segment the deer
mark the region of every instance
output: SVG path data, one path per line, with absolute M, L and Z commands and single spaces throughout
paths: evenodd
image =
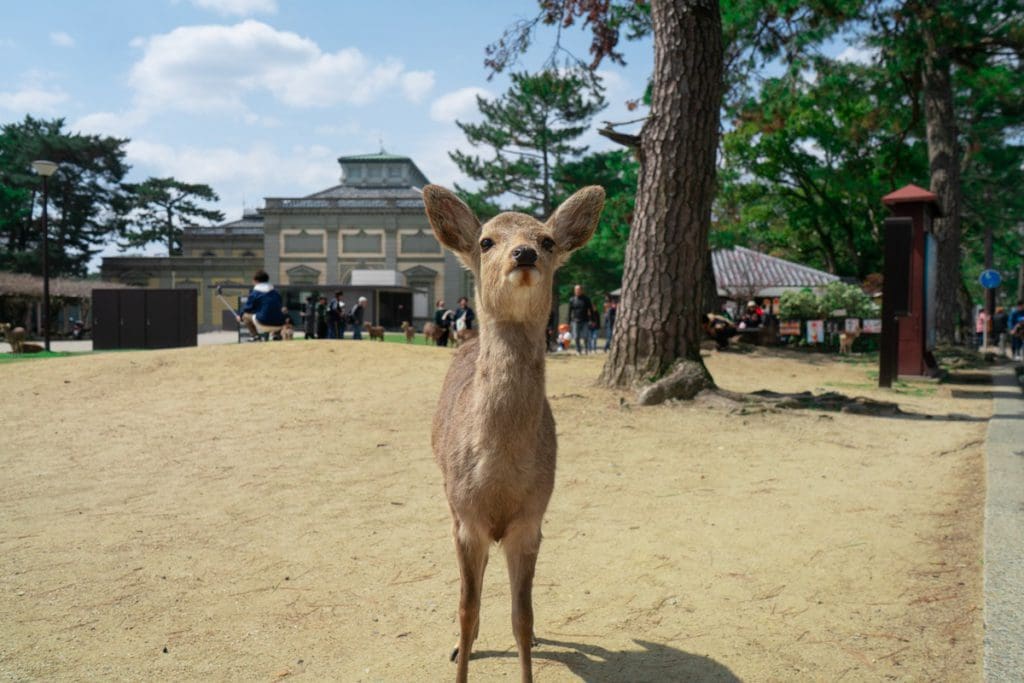
M 500 543 L 506 557 L 511 589 L 513 634 L 517 645 L 522 682 L 532 681 L 531 648 L 535 645 L 532 587 L 541 540 L 542 521 L 554 486 L 557 446 L 554 418 L 545 393 L 546 326 L 551 308 L 554 271 L 593 236 L 604 202 L 605 191 L 599 186 L 584 187 L 559 206 L 545 224 L 523 213 L 504 212 L 482 225 L 464 202 L 446 188 L 427 184 L 422 191 L 427 216 L 435 235 L 475 276 L 479 335 L 456 349 L 444 381 L 432 427 L 431 441 L 434 457 L 441 471 L 452 521 L 452 533 L 460 574 L 459 639 L 449 658 L 457 663 L 456 681 L 466 682 L 472 646 L 479 633 L 482 583 L 492 543 Z

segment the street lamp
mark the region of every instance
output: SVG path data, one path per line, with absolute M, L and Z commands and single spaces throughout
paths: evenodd
M 46 351 L 50 352 L 50 298 L 49 294 L 48 245 L 47 207 L 48 189 L 48 178 L 58 169 L 58 164 L 52 161 L 38 160 L 32 162 L 32 167 L 43 179 L 43 197 L 42 230 L 43 235 L 42 250 L 43 294 L 43 319 L 44 347 Z

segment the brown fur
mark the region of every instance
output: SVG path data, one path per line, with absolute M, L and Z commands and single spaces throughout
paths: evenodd
M 18 354 L 35 351 L 25 351 L 25 343 L 26 331 L 22 326 L 14 327 L 9 323 L 0 324 L 0 331 L 3 331 L 7 342 L 10 344 L 12 353 Z M 38 350 L 42 350 L 41 346 Z
M 855 340 L 859 335 L 859 333 L 843 332 L 839 336 L 839 353 L 843 355 L 847 355 L 851 353 L 853 344 Z
M 423 333 L 425 339 L 425 343 L 429 343 L 436 342 L 440 332 L 440 329 L 432 322 L 428 322 L 424 324 Z
M 24 354 L 39 353 L 44 351 L 44 346 L 42 345 L 29 342 L 23 342 L 21 346 L 21 350 L 18 352 Z
M 406 337 L 407 343 L 413 343 L 416 332 L 415 328 L 408 322 L 402 322 L 401 327 Z
M 472 328 L 459 331 L 452 329 L 451 336 L 457 346 L 467 342 L 474 338 L 478 337 L 478 328 Z
M 481 587 L 491 542 L 501 541 L 507 562 L 511 586 L 513 630 L 518 647 L 522 681 L 532 681 L 531 648 L 533 641 L 532 581 L 540 544 L 542 519 L 553 489 L 557 447 L 554 420 L 545 393 L 545 329 L 551 304 L 552 277 L 557 268 L 592 236 L 603 205 L 604 193 L 600 187 L 589 187 L 574 194 L 543 224 L 524 214 L 502 213 L 482 227 L 467 206 L 449 191 L 429 184 L 423 190 L 426 211 L 436 236 L 473 271 L 477 284 L 478 337 L 458 347 L 444 382 L 432 429 L 432 450 L 442 473 L 453 524 L 453 535 L 461 577 L 460 640 L 452 656 L 458 661 L 457 680 L 466 681 L 472 644 L 478 634 Z M 536 251 L 534 267 L 519 267 L 512 251 L 521 247 Z M 494 243 L 484 251 L 480 244 L 485 239 Z
M 370 340 L 376 339 L 380 341 L 384 341 L 384 332 L 385 330 L 383 326 L 378 326 L 372 325 L 368 322 L 364 323 L 364 328 L 368 333 Z

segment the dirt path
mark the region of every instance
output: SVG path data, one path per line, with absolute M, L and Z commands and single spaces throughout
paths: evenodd
M 7 680 L 281 680 L 443 681 L 455 674 L 446 657 L 456 637 L 457 574 L 440 478 L 429 451 L 429 424 L 449 355 L 444 349 L 373 343 L 298 342 L 94 355 L 0 365 L 6 396 L 0 457 L 0 678 Z M 793 680 L 978 680 L 981 670 L 981 514 L 984 495 L 983 420 L 883 418 L 842 413 L 734 407 L 707 401 L 640 409 L 621 404 L 622 395 L 592 386 L 603 358 L 556 357 L 549 360 L 549 394 L 560 430 L 559 472 L 534 587 L 539 637 L 534 669 L 540 681 Z M 788 354 L 712 354 L 707 363 L 720 385 L 731 390 L 832 391 L 893 401 L 912 414 L 989 416 L 987 385 L 908 384 L 894 394 L 872 390 L 871 366 Z M 485 584 L 481 631 L 470 673 L 478 680 L 517 677 L 505 565 L 496 550 Z

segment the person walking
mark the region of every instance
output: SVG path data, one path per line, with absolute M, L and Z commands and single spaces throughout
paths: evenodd
M 589 323 L 591 319 L 591 311 L 593 307 L 591 300 L 585 295 L 583 286 L 578 284 L 574 286 L 574 294 L 569 301 L 569 319 L 572 337 L 575 341 L 577 355 L 581 355 L 585 349 L 586 340 L 589 336 Z
M 316 305 L 316 335 L 318 339 L 323 339 L 327 337 L 327 300 L 325 296 L 320 296 Z
M 995 310 L 992 319 L 992 329 L 991 327 L 992 341 L 989 343 L 993 343 L 998 347 L 1000 355 L 1005 356 L 1006 354 L 1008 323 L 1008 314 L 1003 306 L 998 306 Z
M 450 333 L 450 317 L 444 307 L 446 303 L 442 300 L 437 300 L 434 316 L 434 323 L 438 331 L 436 341 L 436 346 L 447 346 Z
M 600 331 L 600 315 L 595 306 L 591 306 L 591 318 L 588 325 L 587 350 L 588 353 L 596 353 L 598 336 Z
M 1008 323 L 1009 333 L 1011 336 L 1011 350 L 1013 359 L 1019 360 L 1021 356 L 1021 351 L 1024 334 L 1024 299 L 1017 302 L 1016 306 L 1009 316 Z
M 475 313 L 468 305 L 468 298 L 464 296 L 458 300 L 458 308 L 454 315 L 454 321 L 457 339 L 460 344 L 463 340 L 462 332 L 474 329 Z M 473 334 L 464 335 L 467 338 Z
M 359 297 L 356 305 L 352 310 L 350 317 L 350 323 L 352 326 L 352 336 L 353 340 L 361 340 L 364 321 L 365 311 L 367 300 L 365 297 Z
M 344 292 L 340 291 L 335 292 L 334 298 L 328 303 L 327 318 L 328 331 L 327 335 L 329 339 L 342 339 L 345 328 L 345 304 L 342 298 Z
M 304 325 L 304 335 L 305 339 L 315 339 L 316 335 L 316 299 L 313 295 L 309 295 L 306 299 L 301 315 Z

